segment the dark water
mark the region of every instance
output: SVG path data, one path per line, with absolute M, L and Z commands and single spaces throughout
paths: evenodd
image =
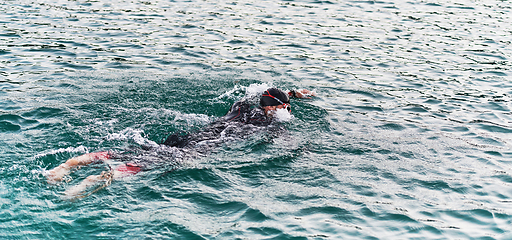
M 512 239 L 512 162 L 511 1 L 499 1 L 293 1 L 12 1 L 0 2 L 0 239 L 385 239 Z M 47 185 L 43 173 L 72 157 L 89 152 L 159 143 L 169 132 L 200 129 L 225 113 L 233 102 L 262 86 L 276 86 L 284 89 L 305 88 L 317 91 L 318 98 L 292 101 L 294 120 L 284 123 L 289 132 L 276 136 L 257 134 L 241 141 L 227 143 L 210 153 L 185 161 L 177 170 L 157 169 L 118 181 L 88 197 L 75 201 L 63 200 L 62 192 L 88 175 L 105 169 L 102 165 L 85 168 L 72 174 L 73 180 L 59 185 Z

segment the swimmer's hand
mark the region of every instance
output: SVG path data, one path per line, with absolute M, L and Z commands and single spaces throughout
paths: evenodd
M 64 163 L 53 169 L 48 171 L 46 175 L 47 182 L 51 184 L 55 184 L 63 180 L 65 176 L 69 174 L 72 169 L 78 166 L 84 166 L 92 163 L 99 160 L 103 161 L 107 161 L 109 158 L 109 152 L 96 152 L 94 153 L 90 153 L 75 157 L 68 160 Z
M 312 91 L 305 89 L 300 89 L 295 91 L 295 97 L 300 98 L 311 99 L 311 96 L 316 96 L 316 93 L 313 91 Z
M 47 182 L 50 184 L 55 184 L 63 180 L 64 177 L 68 174 L 70 173 L 71 167 L 65 164 L 63 164 L 51 170 L 46 173 Z
M 71 199 L 83 198 L 88 196 L 111 184 L 112 181 L 115 176 L 113 171 L 108 172 L 104 171 L 99 175 L 95 175 L 89 176 L 79 184 L 72 187 L 68 189 L 64 192 L 64 199 L 73 200 Z M 87 190 L 91 188 L 92 186 L 92 191 L 87 193 Z

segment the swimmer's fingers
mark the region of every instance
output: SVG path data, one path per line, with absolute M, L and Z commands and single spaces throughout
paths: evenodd
M 299 89 L 299 90 L 295 92 L 297 97 L 300 98 L 311 99 L 311 96 L 316 96 L 316 93 L 313 91 L 312 91 L 305 89 Z
M 105 171 L 98 175 L 93 175 L 89 176 L 85 179 L 79 184 L 71 187 L 64 192 L 64 198 L 70 200 L 79 198 L 83 198 L 88 196 L 111 184 L 115 174 L 111 171 Z M 91 187 L 95 187 L 91 191 L 87 193 L 87 190 L 91 188 Z M 102 182 L 104 184 L 97 185 Z

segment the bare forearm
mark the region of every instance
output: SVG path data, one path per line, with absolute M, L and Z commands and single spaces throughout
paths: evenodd
M 313 91 L 312 91 L 305 89 L 299 89 L 297 90 L 293 90 L 288 93 L 288 94 L 290 97 L 301 98 L 311 98 L 311 96 L 316 96 L 316 93 Z
M 100 160 L 104 161 L 109 158 L 109 152 L 96 152 L 94 153 L 90 153 L 75 157 L 68 160 L 57 167 L 49 171 L 47 177 L 49 183 L 54 183 L 62 181 L 63 177 L 68 174 L 74 168 L 78 166 L 84 166 Z
M 103 161 L 108 159 L 109 157 L 109 153 L 107 152 L 94 152 L 96 153 L 91 153 L 85 154 L 68 160 L 62 165 L 64 165 L 70 168 L 77 166 L 82 166 L 90 164 L 99 160 Z

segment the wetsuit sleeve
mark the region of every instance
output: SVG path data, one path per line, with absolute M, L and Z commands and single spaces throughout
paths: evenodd
M 237 101 L 239 102 L 235 102 L 230 109 L 230 111 L 222 118 L 226 121 L 232 121 L 240 118 L 242 114 L 250 108 L 250 105 L 244 101 Z
M 181 148 L 185 146 L 189 143 L 190 138 L 189 134 L 186 133 L 182 131 L 174 133 L 167 137 L 163 144 L 172 147 L 176 147 Z

